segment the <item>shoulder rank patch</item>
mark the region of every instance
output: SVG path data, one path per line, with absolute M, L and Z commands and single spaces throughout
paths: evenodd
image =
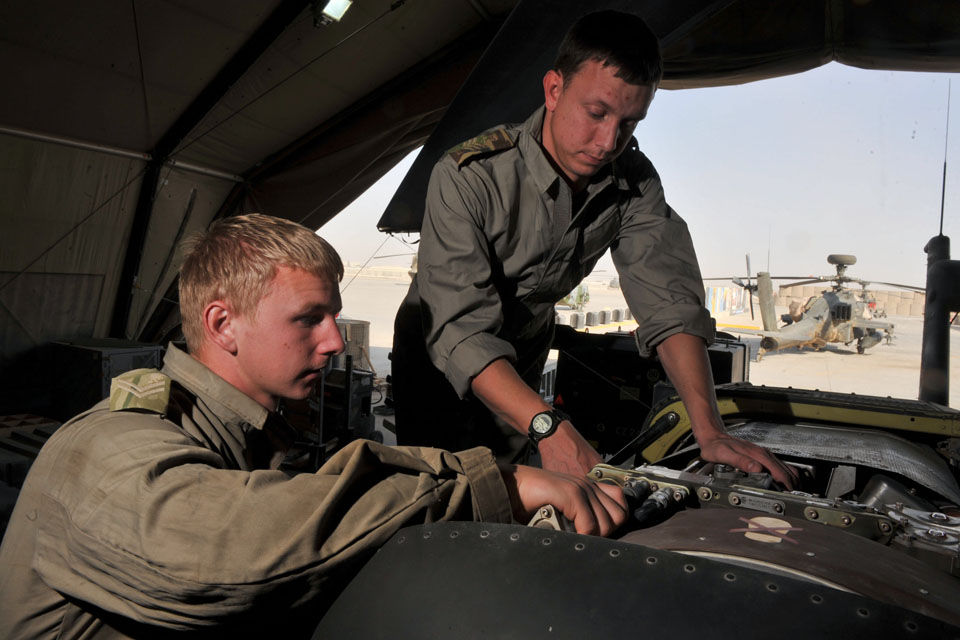
M 492 131 L 486 132 L 453 147 L 447 152 L 459 166 L 463 166 L 468 160 L 479 156 L 512 148 L 516 143 L 506 129 L 501 128 Z
M 136 369 L 123 374 L 111 380 L 110 401 L 110 411 L 135 410 L 142 410 L 162 414 L 166 413 L 171 391 L 171 378 L 155 369 Z

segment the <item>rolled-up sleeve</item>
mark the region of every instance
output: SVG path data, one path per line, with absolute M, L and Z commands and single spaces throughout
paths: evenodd
M 511 512 L 507 492 L 491 452 L 482 447 L 457 454 L 430 448 L 388 447 L 367 441 L 355 441 L 336 454 L 316 473 L 291 477 L 279 471 L 237 471 L 224 469 L 218 455 L 157 422 L 132 424 L 122 415 L 111 414 L 98 422 L 96 440 L 78 428 L 39 461 L 51 480 L 40 498 L 35 568 L 47 585 L 63 594 L 136 620 L 171 629 L 197 629 L 235 621 L 256 611 L 285 610 L 309 602 L 316 604 L 334 598 L 343 581 L 402 526 L 445 519 L 470 519 L 510 522 Z M 85 445 L 84 439 L 109 445 Z
M 612 249 L 612 257 L 619 274 L 624 296 L 639 326 L 635 334 L 639 351 L 644 358 L 651 356 L 657 345 L 672 334 L 683 333 L 699 336 L 709 343 L 715 338 L 714 324 L 704 303 L 704 290 L 692 240 L 685 222 L 666 202 L 659 177 L 649 160 L 639 154 L 637 170 L 639 194 L 631 199 L 622 212 L 621 227 Z
M 498 357 L 516 361 L 515 347 L 496 335 L 504 323 L 502 301 L 493 281 L 489 242 L 484 232 L 484 216 L 494 214 L 495 200 L 478 184 L 472 184 L 448 156 L 435 165 L 429 184 L 418 261 L 417 285 L 420 298 L 427 352 L 434 365 L 445 374 L 449 382 L 461 397 L 467 395 L 472 379 Z

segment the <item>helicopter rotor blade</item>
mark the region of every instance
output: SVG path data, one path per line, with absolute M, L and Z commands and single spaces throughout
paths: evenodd
M 771 280 L 808 280 L 814 277 L 808 275 L 806 276 L 771 276 Z M 822 282 L 828 280 L 832 280 L 833 276 L 826 277 L 820 276 L 815 279 Z
M 752 270 L 751 272 L 750 256 L 748 252 L 745 256 L 746 263 L 747 279 L 748 286 L 750 285 L 750 281 Z
M 782 288 L 787 288 L 804 285 L 811 284 L 820 283 L 824 281 L 820 279 L 810 279 L 812 280 L 807 280 L 781 285 L 779 286 Z
M 747 292 L 749 299 L 749 305 L 751 317 L 751 320 L 755 320 L 754 307 L 753 299 L 753 295 L 752 291 L 748 289 Z
M 866 284 L 874 284 L 881 285 L 890 286 L 922 293 L 926 292 L 925 288 L 917 287 L 913 286 L 887 282 L 873 281 L 867 281 Z

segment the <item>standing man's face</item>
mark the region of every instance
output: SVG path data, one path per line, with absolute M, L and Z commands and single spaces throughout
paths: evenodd
M 320 377 L 331 357 L 342 352 L 344 344 L 335 319 L 341 308 L 341 300 L 337 283 L 296 268 L 280 266 L 265 295 L 251 317 L 242 316 L 232 319 L 236 350 L 233 370 L 227 377 L 228 381 L 265 407 L 274 409 L 279 398 L 302 399 L 307 397 Z
M 655 84 L 633 85 L 614 75 L 619 69 L 590 59 L 581 65 L 577 72 L 565 80 L 557 71 L 550 70 L 543 79 L 546 110 L 543 127 L 543 145 L 557 167 L 567 178 L 575 190 L 584 187 L 591 177 L 605 165 L 615 159 L 626 147 L 638 122 L 645 118 L 656 91 Z

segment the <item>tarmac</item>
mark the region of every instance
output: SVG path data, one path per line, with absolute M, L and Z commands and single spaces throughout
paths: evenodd
M 739 338 L 750 347 L 749 381 L 758 385 L 799 388 L 897 398 L 916 399 L 918 395 L 923 318 L 914 316 L 890 316 L 885 320 L 895 325 L 894 338 L 891 344 L 882 343 L 858 355 L 854 344 L 830 344 L 819 351 L 793 348 L 765 354 L 757 361 L 760 337 L 740 334 Z M 406 269 L 380 269 L 372 274 L 361 273 L 356 278 L 349 271 L 342 285 L 343 317 L 369 321 L 369 354 L 380 393 L 375 392 L 374 402 L 385 393 L 385 380 L 390 371 L 389 353 L 391 349 L 394 317 L 407 291 L 410 279 Z M 611 285 L 612 276 L 601 274 L 587 278 L 591 298 L 584 311 L 626 308 L 621 291 Z M 951 327 L 950 366 L 951 389 L 949 395 L 949 406 L 960 409 L 960 327 Z M 760 327 L 759 317 L 752 321 L 748 312 L 741 314 L 715 314 L 718 330 L 734 333 L 737 328 Z M 634 329 L 637 325 L 632 321 L 585 328 L 592 333 Z M 384 409 L 376 408 L 378 428 L 386 418 L 385 442 L 392 443 L 394 439 L 389 431 L 390 415 L 382 415 Z M 558 305 L 561 316 L 571 313 L 569 309 Z M 778 307 L 777 315 L 787 311 Z

